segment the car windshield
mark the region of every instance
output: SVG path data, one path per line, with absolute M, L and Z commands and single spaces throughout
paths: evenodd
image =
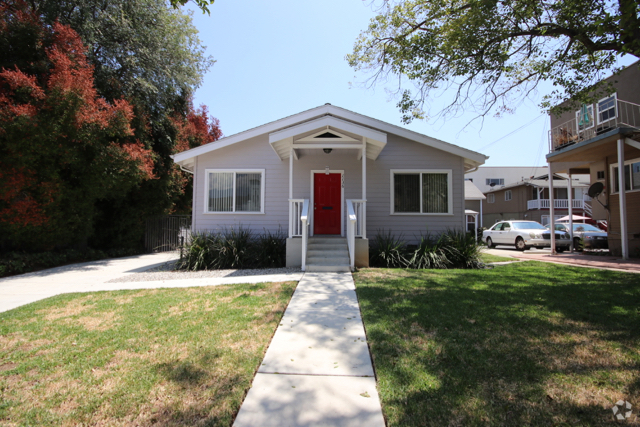
M 546 228 L 540 224 L 536 222 L 530 221 L 526 221 L 528 222 L 512 222 L 512 226 L 514 229 L 518 229 L 522 230 L 527 229 L 535 229 L 546 230 Z
M 587 224 L 575 224 L 574 222 L 573 226 L 573 230 L 583 232 L 581 231 L 590 232 L 601 232 L 603 231 L 593 225 Z

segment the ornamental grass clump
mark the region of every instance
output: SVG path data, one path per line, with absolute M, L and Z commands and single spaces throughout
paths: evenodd
M 259 236 L 254 243 L 255 259 L 260 266 L 266 268 L 273 268 L 284 267 L 286 264 L 286 236 L 279 230 L 275 234 L 267 230 Z
M 236 269 L 247 268 L 275 268 L 284 267 L 286 263 L 286 238 L 280 231 L 273 233 L 266 231 L 262 235 L 254 236 L 249 230 L 241 228 L 226 230 L 221 232 L 193 233 L 182 252 L 176 269 L 193 271 L 202 270 Z
M 422 236 L 417 247 L 413 252 L 408 263 L 408 267 L 414 269 L 446 269 L 453 265 L 451 259 L 456 257 L 454 253 L 455 249 L 449 246 L 444 238 L 444 234 L 436 238 L 428 234 Z
M 419 242 L 417 246 L 409 246 L 399 237 L 395 237 L 389 232 L 379 232 L 372 240 L 370 248 L 370 263 L 371 267 L 396 268 L 425 269 L 436 269 L 465 268 L 469 269 L 482 268 L 483 264 L 480 258 L 480 247 L 476 241 L 474 235 L 461 230 L 449 229 L 438 236 L 428 233 L 419 237 Z
M 480 250 L 481 246 L 476 239 L 473 233 L 469 233 L 459 229 L 448 229 L 441 237 L 446 247 L 449 248 L 449 260 L 452 264 L 453 268 L 460 268 L 475 269 L 485 267 L 480 256 Z
M 398 237 L 393 236 L 389 230 L 385 233 L 382 229 L 373 239 L 370 246 L 370 265 L 373 267 L 396 268 L 404 268 L 408 266 L 408 261 L 406 257 L 407 253 L 406 243 L 402 240 L 402 236 Z

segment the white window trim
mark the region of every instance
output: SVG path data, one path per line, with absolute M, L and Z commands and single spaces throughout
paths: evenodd
M 610 164 L 610 194 L 619 194 L 619 191 L 615 191 L 615 180 L 618 175 L 614 172 L 614 168 L 618 167 L 618 163 Z M 640 162 L 640 158 L 633 159 L 624 161 L 624 166 L 629 165 Z M 638 192 L 640 191 L 640 188 L 635 188 L 637 189 L 625 190 L 625 193 Z
M 610 95 L 599 100 L 596 104 L 596 108 L 597 112 L 596 117 L 596 122 L 599 126 L 602 122 L 600 120 L 600 105 L 599 107 L 600 102 L 612 97 L 614 98 L 614 108 L 613 106 L 615 113 L 614 118 L 618 118 L 617 97 L 617 93 L 614 93 Z M 609 119 L 604 122 L 608 122 L 613 119 Z
M 487 203 L 495 203 L 495 194 L 488 194 L 487 197 Z
M 205 194 L 204 203 L 204 214 L 219 215 L 259 215 L 264 214 L 265 198 L 265 169 L 205 169 L 204 196 Z M 259 212 L 236 212 L 236 173 L 261 173 L 261 204 Z M 230 212 L 213 212 L 208 210 L 209 184 L 209 173 L 234 173 L 233 186 L 233 210 Z
M 506 190 L 505 193 L 505 201 L 511 201 L 512 199 L 512 190 Z
M 593 128 L 595 125 L 595 120 L 591 121 L 591 126 L 585 127 L 581 129 L 580 129 L 579 125 L 580 119 L 580 114 L 582 111 L 582 107 L 581 109 L 575 112 L 576 122 L 577 127 L 578 131 L 582 131 Z M 588 105 L 587 106 L 587 112 L 588 114 L 590 108 L 591 112 L 591 115 L 592 119 L 594 118 L 594 114 L 593 113 L 594 109 L 592 104 Z
M 405 216 L 453 216 L 453 193 L 452 189 L 453 185 L 452 176 L 452 169 L 390 169 L 390 215 Z M 420 180 L 420 209 L 422 209 L 422 174 L 447 174 L 448 194 L 448 212 L 444 213 L 433 213 L 411 212 L 394 212 L 394 177 L 396 173 L 399 174 L 419 174 Z

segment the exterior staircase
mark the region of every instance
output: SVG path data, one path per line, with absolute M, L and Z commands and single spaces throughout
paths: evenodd
M 339 236 L 334 237 L 313 237 L 309 238 L 307 246 L 306 269 L 307 272 L 346 272 L 351 271 L 348 248 L 347 243 L 347 239 Z

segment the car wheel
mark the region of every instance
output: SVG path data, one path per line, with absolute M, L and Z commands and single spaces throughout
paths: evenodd
M 581 239 L 579 237 L 575 237 L 573 240 L 574 246 L 574 250 L 578 251 L 582 251 L 583 249 L 583 247 Z
M 562 247 L 556 247 L 556 251 L 557 253 L 561 253 L 565 251 L 568 248 Z
M 486 240 L 487 247 L 490 248 L 495 248 L 496 245 L 493 243 L 491 238 L 489 236 Z
M 515 245 L 516 249 L 520 251 L 524 251 L 528 248 L 527 247 L 522 237 L 518 237 L 516 240 Z

